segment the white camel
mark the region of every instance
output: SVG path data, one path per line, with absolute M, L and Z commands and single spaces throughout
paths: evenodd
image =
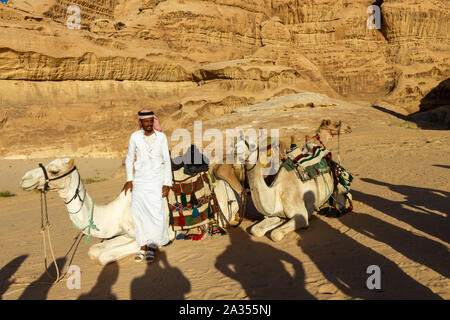
M 244 140 L 240 140 L 236 146 L 236 150 L 240 157 L 239 162 L 243 164 L 247 175 L 253 202 L 256 208 L 261 214 L 265 216 L 264 220 L 252 226 L 250 232 L 257 237 L 261 237 L 271 230 L 270 236 L 272 240 L 279 241 L 283 239 L 287 233 L 299 229 L 308 227 L 312 213 L 328 200 L 331 194 L 337 202 L 336 205 L 339 210 L 344 209 L 346 201 L 345 193 L 339 188 L 334 187 L 333 177 L 330 171 L 326 172 L 315 179 L 304 182 L 297 177 L 294 171 L 288 171 L 284 168 L 280 169 L 275 179 L 269 187 L 264 178 L 264 171 L 261 162 L 266 163 L 270 163 L 269 159 L 262 157 L 266 153 L 261 153 L 258 147 L 254 144 L 249 143 Z M 278 146 L 272 143 L 272 150 L 277 150 Z M 278 153 L 273 151 L 272 155 Z M 351 198 L 351 195 L 347 194 Z
M 234 190 L 237 194 L 241 195 L 243 190 L 242 184 L 244 183 L 245 175 L 243 168 L 234 164 L 220 163 L 222 164 L 212 164 L 211 171 L 215 176 L 226 181 Z M 318 128 L 310 138 L 310 141 L 316 144 L 323 144 L 324 146 L 328 145 L 328 141 L 336 135 L 344 133 L 351 133 L 352 131 L 350 126 L 342 127 L 341 121 L 335 121 L 334 123 L 330 120 L 324 119 Z M 291 136 L 291 139 L 289 145 L 287 140 L 280 141 L 279 150 L 286 150 L 290 148 L 290 144 L 295 143 L 295 136 Z M 279 153 L 280 157 L 279 160 L 281 160 L 281 153 Z
M 103 265 L 137 253 L 140 249 L 135 240 L 135 231 L 130 209 L 131 192 L 121 192 L 116 199 L 105 205 L 96 205 L 86 190 L 79 173 L 75 166 L 75 160 L 68 158 L 59 158 L 44 166 L 49 178 L 48 191 L 54 190 L 64 200 L 70 219 L 74 225 L 81 229 L 88 225 L 92 211 L 93 223 L 98 229 L 91 228 L 89 234 L 93 237 L 104 239 L 101 243 L 92 245 L 89 249 L 88 254 L 91 259 L 97 260 Z M 233 221 L 238 208 L 238 204 L 233 192 L 227 183 L 222 180 L 216 180 L 215 191 L 219 205 L 229 221 Z M 36 168 L 25 173 L 20 184 L 24 190 L 43 190 L 46 181 L 43 168 Z M 169 237 L 172 241 L 177 234 L 168 224 Z M 174 173 L 176 179 L 182 179 L 187 177 L 180 170 Z M 74 169 L 71 173 L 59 179 L 64 174 L 69 172 Z M 170 214 L 166 203 L 166 215 Z M 87 234 L 87 228 L 82 232 Z M 93 204 L 95 210 L 91 211 Z M 203 222 L 208 223 L 209 219 Z

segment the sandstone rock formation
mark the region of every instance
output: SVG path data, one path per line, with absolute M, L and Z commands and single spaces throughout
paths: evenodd
M 208 125 L 224 128 L 228 125 L 249 125 L 244 112 L 246 106 L 274 106 L 259 114 L 286 128 L 295 128 L 310 127 L 312 123 L 309 113 L 299 119 L 278 113 L 282 108 L 273 105 L 273 99 L 291 95 L 285 99 L 299 98 L 298 94 L 311 92 L 310 100 L 300 102 L 337 107 L 335 117 L 352 117 L 344 111 L 344 105 L 365 106 L 368 113 L 371 105 L 382 104 L 403 115 L 415 113 L 422 109 L 447 108 L 440 98 L 447 94 L 448 86 L 440 87 L 437 101 L 424 98 L 450 76 L 450 5 L 448 1 L 385 0 L 374 2 L 381 7 L 381 30 L 369 29 L 367 9 L 374 1 L 356 0 L 77 0 L 9 0 L 7 4 L 0 3 L 0 152 L 0 157 L 34 157 L 66 154 L 99 157 L 122 157 L 130 134 L 136 127 L 134 116 L 138 108 L 151 107 L 159 114 L 168 133 L 178 127 L 191 128 L 194 120 L 204 119 Z M 71 4 L 79 5 L 81 13 L 81 28 L 77 30 L 67 28 L 67 7 Z M 435 116 L 425 118 L 445 122 L 445 116 L 440 110 Z M 362 112 L 358 106 L 348 113 Z

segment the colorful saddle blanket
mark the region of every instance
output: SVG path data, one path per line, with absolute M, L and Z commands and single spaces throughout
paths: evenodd
M 294 144 L 291 149 L 286 151 L 281 167 L 284 167 L 288 171 L 296 170 L 297 176 L 303 181 L 307 181 L 316 178 L 319 174 L 330 172 L 330 168 L 325 157 L 330 151 L 318 145 L 308 142 L 300 149 Z
M 193 177 L 185 182 L 179 183 L 174 182 L 171 188 L 171 194 L 169 198 L 172 198 L 168 202 L 169 208 L 171 215 L 171 225 L 179 227 L 187 227 L 196 225 L 208 219 L 214 219 L 220 209 L 217 200 L 213 191 L 211 188 L 210 180 L 207 173 L 199 173 L 197 177 Z
M 286 151 L 285 154 L 287 158 L 291 159 L 294 165 L 301 166 L 304 168 L 314 165 L 320 162 L 323 157 L 330 153 L 330 151 L 318 145 L 314 144 L 310 142 L 306 142 L 301 150 L 295 145 L 292 146 L 290 150 Z
M 345 192 L 349 192 L 350 190 L 350 185 L 353 180 L 353 177 L 351 173 L 346 170 L 340 165 L 336 162 L 332 161 L 330 163 L 331 171 L 332 169 L 335 184 L 343 187 Z

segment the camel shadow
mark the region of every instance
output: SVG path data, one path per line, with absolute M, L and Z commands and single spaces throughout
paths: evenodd
M 191 286 L 189 281 L 178 268 L 170 266 L 167 259 L 166 252 L 162 251 L 158 251 L 156 255 L 156 260 L 152 263 L 148 263 L 146 273 L 141 277 L 134 279 L 131 284 L 131 300 L 185 300 L 185 295 L 191 291 Z
M 89 293 L 80 295 L 77 300 L 103 299 L 101 300 L 117 300 L 117 296 L 111 292 L 112 287 L 116 282 L 118 278 L 119 272 L 119 266 L 116 261 L 103 267 L 102 271 L 99 276 L 95 285 Z
M 431 166 L 445 168 L 446 169 L 450 169 L 450 166 L 448 165 L 443 165 L 435 164 Z
M 305 274 L 301 262 L 289 254 L 264 243 L 252 241 L 249 234 L 241 229 L 229 229 L 229 235 L 232 242 L 221 255 L 217 257 L 215 267 L 226 276 L 239 282 L 246 292 L 249 299 L 270 299 L 274 300 L 287 299 L 315 299 L 304 287 L 304 282 Z M 288 272 L 282 262 L 293 265 L 293 276 Z
M 29 255 L 22 255 L 18 257 L 17 257 L 12 260 L 7 264 L 0 270 L 0 299 L 2 299 L 3 294 L 8 290 L 10 286 L 14 281 L 11 281 L 10 279 L 20 267 L 21 265 L 28 256 Z
M 438 238 L 446 242 L 450 242 L 450 222 L 448 218 L 449 208 L 450 193 L 445 191 L 404 185 L 396 185 L 383 182 L 368 178 L 361 178 L 362 181 L 382 186 L 388 187 L 390 190 L 403 195 L 406 197 L 406 201 L 393 201 L 385 198 L 363 193 L 356 190 L 352 191 L 353 196 L 373 208 L 399 220 L 403 221 L 411 225 L 415 228 Z M 413 210 L 405 208 L 405 206 L 415 209 Z
M 17 300 L 45 300 L 51 288 L 54 284 L 54 279 L 50 278 L 47 272 L 51 275 L 56 278 L 56 271 L 55 266 L 52 262 L 48 267 L 46 272 L 43 272 L 41 276 L 36 280 L 31 283 L 25 290 Z M 56 258 L 56 263 L 60 271 L 63 270 L 65 263 L 66 265 L 67 257 L 62 257 L 57 259 Z
M 340 231 L 333 228 L 323 218 L 317 218 L 309 228 L 300 232 L 302 237 L 298 244 L 304 253 L 308 255 L 326 279 L 344 294 L 353 298 L 368 299 L 441 299 L 440 297 L 401 270 L 395 263 L 370 248 L 363 245 Z M 367 285 L 368 278 L 372 275 L 366 269 L 372 265 L 380 266 L 381 274 L 381 289 L 370 290 Z M 354 213 L 346 214 L 345 219 L 352 219 Z
M 397 251 L 414 261 L 430 268 L 448 278 L 450 277 L 450 258 L 447 247 L 439 243 L 406 230 L 376 218 L 368 214 L 354 212 L 344 217 L 341 222 L 347 226 L 370 238 L 384 243 L 390 246 Z M 358 192 L 353 195 L 358 196 Z

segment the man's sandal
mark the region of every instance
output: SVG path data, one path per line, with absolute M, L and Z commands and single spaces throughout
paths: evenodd
M 134 258 L 135 262 L 141 262 L 145 260 L 148 262 L 153 262 L 155 259 L 155 255 L 153 250 L 151 249 L 146 250 L 148 251 L 142 250 L 140 250 Z
M 155 259 L 155 254 L 153 250 L 152 249 L 148 249 L 146 253 L 146 261 L 149 262 L 153 262 Z
M 135 262 L 142 262 L 145 258 L 146 254 L 145 250 L 140 250 L 136 255 L 134 259 Z

